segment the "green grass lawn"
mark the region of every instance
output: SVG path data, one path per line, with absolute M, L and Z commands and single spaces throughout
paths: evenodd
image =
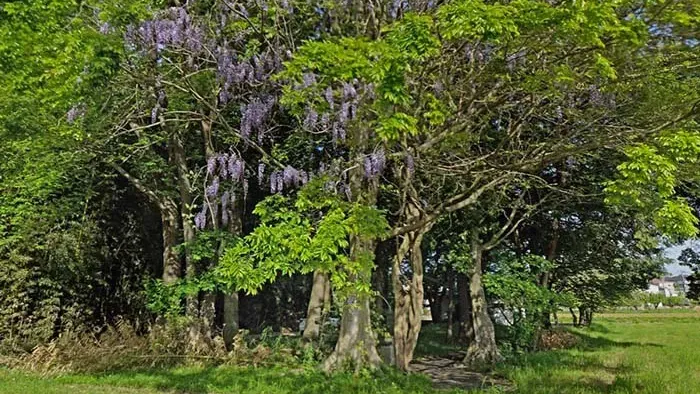
M 538 394 L 551 393 L 670 393 L 687 394 L 700 393 L 700 312 L 687 310 L 661 310 L 653 312 L 610 313 L 594 316 L 594 325 L 589 329 L 573 330 L 583 338 L 581 346 L 575 349 L 537 353 L 524 356 L 512 365 L 501 366 L 500 371 L 515 383 L 518 393 Z
M 700 311 L 676 312 L 660 311 L 655 313 L 611 313 L 597 316 L 593 328 L 573 330 L 582 338 L 581 345 L 574 349 L 528 354 L 498 368 L 497 372 L 513 382 L 515 388 L 511 392 L 532 394 L 547 393 L 655 393 L 700 394 Z M 68 375 L 46 378 L 8 370 L 0 370 L 0 393 L 21 394 L 148 393 L 375 393 L 437 393 L 426 379 L 418 376 L 406 376 L 395 373 L 383 373 L 355 376 L 342 374 L 331 377 L 315 371 L 278 368 L 249 368 L 227 367 L 201 368 L 190 367 L 161 370 L 85 375 Z M 436 328 L 426 327 L 417 353 L 448 353 L 456 348 L 441 343 Z

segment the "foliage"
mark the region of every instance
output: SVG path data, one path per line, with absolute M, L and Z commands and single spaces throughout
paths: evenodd
M 698 301 L 700 298 L 700 256 L 696 251 L 691 248 L 687 248 L 682 251 L 678 259 L 681 264 L 688 267 L 692 270 L 692 274 L 687 276 L 688 284 L 688 288 L 686 292 L 687 298 Z
M 698 220 L 686 199 L 676 197 L 676 191 L 682 181 L 691 181 L 696 173 L 695 163 L 700 152 L 700 134 L 682 130 L 662 134 L 657 140 L 658 147 L 647 145 L 640 145 L 627 148 L 625 152 L 628 160 L 618 166 L 619 180 L 609 182 L 606 188 L 607 202 L 636 209 L 651 217 L 656 227 L 663 233 L 672 238 L 693 237 L 696 233 Z
M 410 253 L 423 248 L 440 283 L 426 286 L 454 297 L 454 272 L 466 273 L 471 260 L 466 234 L 483 243 L 487 290 L 507 308 L 518 312 L 510 336 L 514 349 L 529 347 L 544 316 L 559 306 L 577 306 L 590 311 L 617 303 L 661 270 L 658 245 L 696 235 L 698 222 L 695 206 L 700 142 L 697 113 L 700 85 L 697 71 L 700 6 L 696 0 L 662 1 L 482 1 L 265 1 L 40 0 L 5 2 L 0 8 L 0 164 L 0 339 L 14 350 L 61 339 L 62 333 L 101 332 L 122 318 L 143 334 L 160 314 L 173 324 L 158 333 L 163 349 L 180 351 L 197 318 L 209 321 L 201 336 L 213 341 L 222 327 L 223 293 L 241 292 L 242 316 L 285 324 L 302 314 L 311 270 L 331 273 L 335 300 L 375 294 L 369 279 L 375 268 L 388 278 L 389 268 L 375 263 L 374 248 L 379 241 L 430 239 Z M 265 334 L 250 359 L 284 348 L 281 338 Z M 689 296 L 697 297 L 698 257 L 689 252 L 682 257 L 694 270 Z M 310 352 L 292 359 L 309 363 L 321 355 Z M 375 330 L 383 325 L 376 314 L 371 319 Z
M 331 273 L 333 284 L 340 298 L 351 287 L 368 294 L 371 290 L 362 283 L 349 282 L 347 278 L 354 273 L 370 269 L 373 263 L 372 256 L 354 261 L 347 258 L 348 236 L 373 238 L 380 237 L 388 227 L 384 218 L 378 210 L 353 203 L 346 202 L 323 190 L 326 180 L 320 178 L 304 186 L 293 203 L 280 196 L 269 197 L 257 206 L 254 212 L 260 217 L 260 223 L 255 230 L 228 249 L 216 271 L 216 279 L 225 286 L 254 293 L 264 284 L 275 279 L 278 274 L 289 275 L 299 272 L 304 273 L 319 270 Z
M 536 344 L 545 317 L 563 307 L 573 306 L 577 302 L 573 294 L 555 292 L 547 288 L 542 287 L 538 282 L 541 275 L 554 269 L 553 263 L 539 256 L 529 255 L 518 258 L 514 256 L 504 255 L 497 259 L 497 270 L 487 274 L 484 278 L 484 285 L 489 294 L 493 297 L 496 308 L 507 320 L 507 315 L 512 315 L 511 319 L 504 328 L 507 343 L 514 352 L 533 349 Z

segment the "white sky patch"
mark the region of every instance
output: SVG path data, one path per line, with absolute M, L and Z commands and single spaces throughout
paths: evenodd
M 664 254 L 665 256 L 675 260 L 677 259 L 683 250 L 689 247 L 693 247 L 697 250 L 700 249 L 700 241 L 696 240 L 688 240 L 681 244 L 675 245 L 669 247 L 664 250 Z M 682 274 L 690 274 L 691 270 L 687 267 L 681 266 L 677 261 L 671 264 L 667 264 L 666 267 L 670 274 L 675 275 Z

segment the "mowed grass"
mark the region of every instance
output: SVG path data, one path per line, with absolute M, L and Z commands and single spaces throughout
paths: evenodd
M 582 340 L 581 345 L 574 349 L 546 352 L 524 355 L 511 364 L 502 366 L 499 371 L 515 383 L 517 393 L 539 394 L 592 393 L 670 393 L 687 394 L 700 393 L 700 310 L 659 310 L 650 312 L 618 312 L 594 316 L 594 325 L 588 329 L 572 329 Z
M 589 329 L 571 329 L 575 334 L 581 337 L 581 343 L 577 348 L 524 355 L 499 366 L 496 372 L 514 382 L 508 392 L 534 394 L 599 393 L 659 393 L 700 394 L 700 311 L 675 311 L 661 310 L 652 312 L 633 312 L 602 314 L 596 316 L 594 325 Z M 140 394 L 167 393 L 385 393 L 437 393 L 428 380 L 420 376 L 408 376 L 392 372 L 369 373 L 356 376 L 349 374 L 326 375 L 310 369 L 222 367 L 207 368 L 190 367 L 161 370 L 127 371 L 98 374 L 79 374 L 43 377 L 10 370 L 0 370 L 0 393 L 16 394 L 65 394 L 107 393 Z M 419 353 L 449 353 L 457 348 L 439 343 L 442 337 L 434 327 L 426 327 L 419 346 Z M 491 390 L 483 393 L 494 393 L 500 390 Z

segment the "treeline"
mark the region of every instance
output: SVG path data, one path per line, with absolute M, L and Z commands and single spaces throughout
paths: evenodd
M 304 319 L 304 339 L 317 340 L 330 313 L 338 315 L 337 341 L 323 363 L 328 371 L 351 363 L 357 368 L 381 364 L 377 342 L 391 337 L 398 368 L 408 369 L 420 331 L 425 299 L 429 300 L 434 320 L 448 319 L 453 336 L 464 340 L 467 365 L 493 364 L 500 356 L 492 314 L 498 309 L 510 321 L 502 340 L 515 349 L 529 349 L 557 310 L 568 308 L 588 325 L 595 311 L 618 301 L 659 273 L 665 261 L 658 255 L 662 243 L 695 236 L 697 223 L 695 194 L 700 150 L 698 48 L 700 5 L 696 0 L 624 1 L 254 1 L 45 0 L 7 3 L 0 8 L 0 141 L 4 158 L 0 165 L 0 341 L 29 348 L 71 331 L 98 331 L 125 320 L 143 334 L 154 325 L 184 321 L 192 346 L 211 346 L 217 336 L 230 349 L 240 329 L 287 328 Z

